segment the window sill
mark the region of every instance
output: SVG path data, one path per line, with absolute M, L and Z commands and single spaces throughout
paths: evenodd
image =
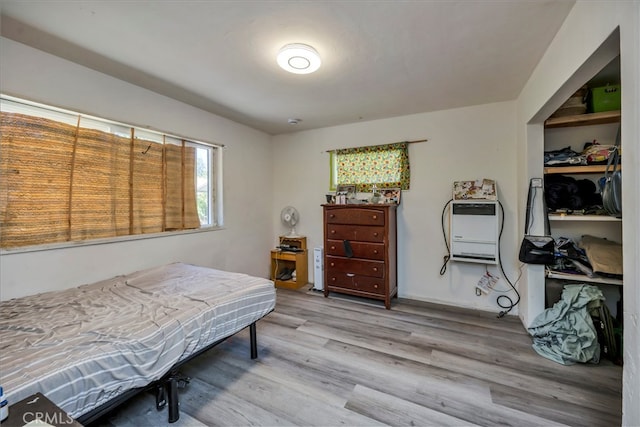
M 97 239 L 84 241 L 64 242 L 31 246 L 20 247 L 8 249 L 0 249 L 0 256 L 53 250 L 73 248 L 98 245 L 113 244 L 132 241 L 158 238 L 171 237 L 182 235 L 202 233 L 216 231 L 224 229 L 224 226 L 209 226 L 201 228 L 190 230 L 171 231 L 167 232 L 145 234 L 122 236 L 111 238 Z

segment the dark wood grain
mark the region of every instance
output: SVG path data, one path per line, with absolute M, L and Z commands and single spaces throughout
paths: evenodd
M 539 425 L 613 426 L 621 424 L 621 368 L 604 360 L 598 365 L 586 364 L 563 366 L 539 356 L 531 347 L 531 340 L 518 318 L 510 316 L 500 319 L 490 313 L 399 299 L 386 311 L 382 302 L 342 296 L 322 297 L 319 292 L 278 289 L 276 311 L 258 323 L 259 359 L 249 359 L 249 333 L 244 331 L 185 365 L 183 372 L 194 379 L 181 393 L 181 417 L 174 427 L 185 425 L 417 425 Z M 152 395 L 141 394 L 97 423 L 102 426 L 167 425 L 166 411 L 157 412 Z

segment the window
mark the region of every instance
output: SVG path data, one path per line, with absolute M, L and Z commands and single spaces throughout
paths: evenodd
M 408 191 L 410 183 L 410 174 L 408 150 L 408 142 L 400 143 L 334 150 L 330 154 L 331 181 L 330 189 L 335 190 L 337 184 L 355 184 L 358 192 L 370 192 L 374 184 L 379 188 L 400 188 Z
M 219 200 L 221 157 L 220 146 L 182 138 L 8 97 L 1 96 L 0 153 L 0 248 L 4 249 L 52 243 L 84 241 L 122 236 L 197 229 L 220 225 L 221 211 Z

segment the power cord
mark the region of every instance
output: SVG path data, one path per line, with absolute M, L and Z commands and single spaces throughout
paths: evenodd
M 444 205 L 441 217 L 441 223 L 443 236 L 446 248 L 447 248 L 447 254 L 443 258 L 443 264 L 440 270 L 440 274 L 441 276 L 446 273 L 447 265 L 451 257 L 451 253 L 446 234 L 444 220 L 446 210 L 449 205 L 454 199 L 451 199 Z
M 499 235 L 498 248 L 498 262 L 502 273 L 504 278 L 511 287 L 516 294 L 517 298 L 515 304 L 510 297 L 506 295 L 501 295 L 497 298 L 496 303 L 505 310 L 500 311 L 497 317 L 500 318 L 504 317 L 507 314 L 520 302 L 521 298 L 519 293 L 512 282 L 510 281 L 503 268 L 501 257 L 501 239 L 504 228 L 504 209 L 502 204 L 499 200 L 498 203 L 501 209 L 502 219 L 501 226 Z M 500 300 L 504 299 L 507 301 L 505 305 Z M 519 276 L 515 283 L 519 280 L 520 276 Z

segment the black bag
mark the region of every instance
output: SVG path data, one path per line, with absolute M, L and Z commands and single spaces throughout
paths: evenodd
M 546 205 L 544 201 L 544 193 L 542 197 L 543 201 L 545 220 L 545 236 L 539 236 L 529 235 L 530 217 L 531 219 L 533 205 L 537 189 L 533 187 L 531 179 L 529 186 L 527 205 L 526 212 L 525 231 L 519 252 L 519 260 L 524 263 L 531 264 L 553 264 L 555 257 L 555 241 L 549 234 L 550 227 L 546 210 Z
M 521 244 L 519 255 L 519 260 L 524 263 L 533 264 L 553 264 L 555 257 L 554 252 L 555 240 L 550 236 L 537 236 L 525 235 Z
M 618 350 L 617 340 L 614 328 L 613 319 L 608 308 L 604 302 L 600 302 L 599 307 L 591 309 L 590 313 L 597 335 L 601 350 L 601 358 L 606 358 L 616 363 L 620 363 L 620 354 Z
M 622 185 L 621 180 L 622 176 L 620 170 L 617 170 L 620 160 L 620 129 L 619 127 L 614 149 L 608 160 L 605 172 L 604 183 L 603 187 L 601 191 L 602 195 L 603 206 L 606 212 L 610 215 L 620 217 L 622 213 L 622 198 L 621 189 Z

